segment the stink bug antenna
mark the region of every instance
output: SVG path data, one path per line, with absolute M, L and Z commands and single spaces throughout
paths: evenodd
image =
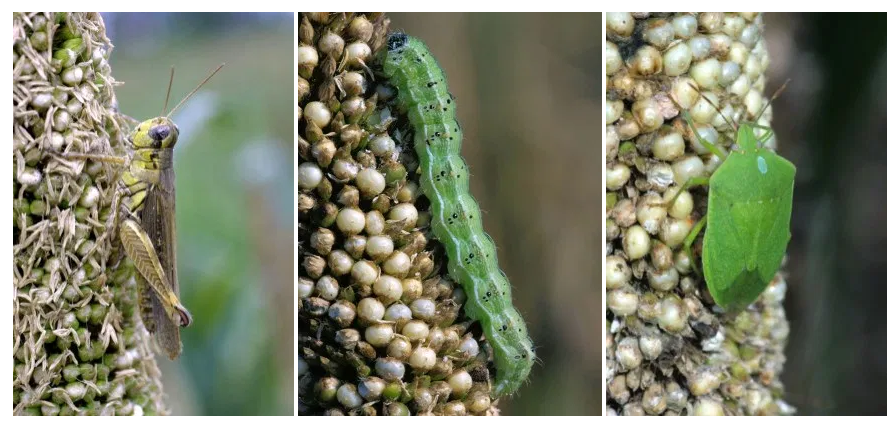
M 686 120 L 688 128 L 693 132 L 695 136 L 708 151 L 723 160 L 725 159 L 724 155 L 712 144 L 706 141 L 700 134 L 695 127 L 691 117 L 687 110 L 683 110 L 679 102 L 670 94 L 669 98 L 677 107 L 685 120 Z M 688 83 L 690 87 L 700 94 L 702 93 L 692 84 Z M 671 200 L 671 204 L 679 196 L 677 195 Z M 713 104 L 710 100 L 704 97 L 712 106 Z M 718 108 L 714 107 L 718 112 Z
M 781 95 L 790 81 L 788 78 L 783 85 L 772 95 L 765 105 L 756 116 L 754 120 L 754 123 L 758 122 L 760 118 L 769 106 L 777 97 Z
M 220 70 L 221 70 L 225 63 L 223 63 L 220 65 L 195 88 L 180 101 L 166 116 L 168 118 L 183 104 L 193 95 L 205 84 Z
M 737 122 L 732 119 L 728 119 L 725 115 L 722 114 L 720 108 L 715 104 L 700 91 L 697 87 L 692 84 L 688 85 L 697 92 L 706 102 L 710 104 L 725 121 L 730 124 L 733 128 L 737 132 L 739 126 Z
M 174 71 L 175 71 L 174 67 L 171 66 L 171 70 L 170 79 L 168 85 L 168 89 L 166 93 L 165 101 L 163 109 L 161 115 L 165 115 L 167 109 L 171 91 L 174 75 Z

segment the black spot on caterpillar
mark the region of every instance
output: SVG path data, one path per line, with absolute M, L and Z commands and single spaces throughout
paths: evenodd
M 444 73 L 423 42 L 402 33 L 396 33 L 389 36 L 383 63 L 383 74 L 398 89 L 397 106 L 406 112 L 414 132 L 414 146 L 420 162 L 421 177 L 420 184 L 431 205 L 433 234 L 444 244 L 449 261 L 448 271 L 463 287 L 467 295 L 465 310 L 468 316 L 481 322 L 483 330 L 494 351 L 494 361 L 497 371 L 493 389 L 495 397 L 515 393 L 527 377 L 536 359 L 524 320 L 512 304 L 511 287 L 504 273 L 499 269 L 494 242 L 483 230 L 479 207 L 469 191 L 467 166 L 460 155 L 462 131 L 456 119 L 456 103 L 449 91 Z

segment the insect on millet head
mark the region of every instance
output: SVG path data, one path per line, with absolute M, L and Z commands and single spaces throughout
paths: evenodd
M 132 142 L 135 148 L 151 148 L 158 149 L 174 147 L 178 138 L 179 130 L 177 125 L 170 119 L 166 117 L 157 117 L 141 122 L 137 127 L 133 136 Z
M 390 34 L 387 40 L 387 46 L 388 50 L 392 51 L 396 51 L 402 49 L 406 45 L 408 40 L 406 34 L 402 32 L 395 32 Z

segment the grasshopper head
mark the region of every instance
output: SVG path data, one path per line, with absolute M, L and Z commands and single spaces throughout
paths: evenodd
M 158 117 L 141 122 L 133 133 L 132 142 L 135 148 L 149 148 L 158 149 L 173 148 L 177 140 L 179 131 L 177 126 L 168 117 Z

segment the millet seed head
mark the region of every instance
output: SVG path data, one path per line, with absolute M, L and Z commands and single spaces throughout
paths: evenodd
M 605 273 L 606 297 L 606 363 L 607 411 L 609 415 L 743 415 L 793 413 L 793 409 L 782 400 L 783 390 L 779 377 L 785 360 L 783 350 L 789 331 L 781 303 L 786 287 L 781 271 L 757 302 L 736 316 L 717 310 L 702 278 L 693 269 L 694 260 L 699 260 L 700 244 L 692 245 L 692 257 L 683 250 L 683 241 L 706 211 L 706 189 L 678 190 L 690 178 L 710 176 L 721 162 L 696 138 L 694 130 L 724 153 L 730 152 L 735 135 L 730 121 L 751 120 L 765 104 L 763 94 L 768 57 L 762 36 L 763 24 L 761 14 L 709 13 L 614 13 L 606 14 L 605 72 L 606 76 L 605 131 L 606 247 Z M 769 109 L 756 123 L 767 125 L 771 117 Z M 688 110 L 693 128 L 679 114 Z M 774 136 L 764 145 L 774 149 Z

